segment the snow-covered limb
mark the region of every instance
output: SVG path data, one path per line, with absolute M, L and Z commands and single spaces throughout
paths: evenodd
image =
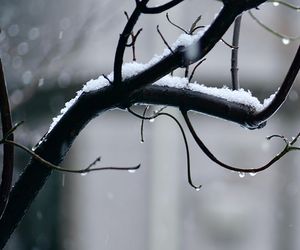
M 161 104 L 180 107 L 181 105 L 187 106 L 188 103 L 193 103 L 193 100 L 197 101 L 193 105 L 189 105 L 190 109 L 226 119 L 240 123 L 244 122 L 237 120 L 226 112 L 228 106 L 231 102 L 233 106 L 245 106 L 246 109 L 252 112 L 259 112 L 274 98 L 275 94 L 272 95 L 262 103 L 248 91 L 243 89 L 233 90 L 225 86 L 222 88 L 210 87 L 197 83 L 198 82 L 189 83 L 187 78 L 182 78 L 175 76 L 167 75 L 154 83 L 152 87 L 146 87 L 145 90 L 141 90 L 142 95 L 137 93 L 135 100 L 139 98 L 138 102 L 150 104 Z M 97 80 L 91 80 L 84 86 L 82 90 L 78 91 L 76 96 L 65 104 L 65 107 L 61 110 L 61 114 L 54 118 L 52 123 L 49 129 L 50 132 L 57 123 L 73 104 L 77 101 L 81 94 L 99 90 L 104 87 L 109 86 L 109 82 L 101 75 Z M 143 64 L 132 63 L 124 65 L 124 72 L 130 72 L 134 74 L 145 67 Z M 210 100 L 213 100 L 218 103 L 224 103 L 224 108 L 220 107 L 218 108 L 218 112 L 213 112 L 214 108 L 210 108 Z M 177 96 L 182 96 L 178 98 L 176 103 L 169 101 L 174 100 L 171 96 L 178 92 Z M 152 96 L 158 98 L 157 100 L 150 99 Z M 154 96 L 148 91 L 157 93 Z M 191 99 L 192 95 L 197 99 Z M 238 113 L 237 111 L 233 111 L 233 113 Z M 162 88 L 155 88 L 155 86 L 160 87 Z M 163 93 L 163 98 L 160 93 Z M 183 98 L 182 102 L 179 101 Z
M 138 97 L 138 102 L 152 104 L 161 104 L 181 107 L 184 101 L 186 106 L 196 100 L 196 103 L 189 105 L 190 109 L 233 121 L 245 125 L 245 118 L 236 119 L 234 115 L 231 115 L 226 112 L 228 106 L 232 106 L 229 110 L 234 114 L 240 113 L 232 107 L 243 107 L 243 114 L 258 112 L 262 110 L 274 98 L 275 94 L 272 95 L 262 103 L 247 90 L 241 89 L 237 90 L 233 90 L 225 86 L 222 88 L 212 87 L 208 87 L 202 84 L 196 82 L 190 83 L 187 78 L 183 78 L 176 76 L 167 75 L 153 83 L 153 87 L 147 87 L 139 92 L 143 95 L 136 94 L 135 101 Z M 78 99 L 83 93 L 86 93 L 99 90 L 110 85 L 113 80 L 113 72 L 106 77 L 100 76 L 99 78 L 88 81 L 72 100 L 68 101 L 57 117 L 53 118 L 53 122 L 50 126 L 49 130 L 50 132 L 57 123 L 68 110 Z M 122 70 L 124 79 L 128 79 L 137 75 L 150 67 L 170 52 L 166 49 L 161 56 L 156 56 L 147 63 L 143 64 L 135 62 L 127 63 L 123 65 Z M 184 33 L 172 47 L 175 47 L 179 44 L 183 44 L 192 43 L 198 35 L 196 36 L 190 36 Z M 210 103 L 213 99 L 215 103 L 223 103 L 224 108 L 219 105 L 210 108 Z M 181 98 L 172 98 L 172 95 L 181 96 Z M 148 92 L 152 90 L 155 92 L 155 96 Z M 178 100 L 175 103 L 169 100 Z M 245 112 L 244 108 L 250 111 L 249 112 Z M 155 86 L 159 86 L 162 88 L 155 88 Z M 156 99 L 150 99 L 150 97 L 155 97 Z M 132 103 L 129 99 L 127 103 Z M 196 98 L 191 99 L 192 95 Z M 162 98 L 161 94 L 165 95 Z M 183 98 L 182 102 L 179 100 Z

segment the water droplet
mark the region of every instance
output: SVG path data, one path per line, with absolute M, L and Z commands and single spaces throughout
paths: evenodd
M 250 172 L 249 175 L 253 177 L 258 173 L 252 172 Z
M 239 172 L 239 176 L 240 178 L 244 178 L 245 177 L 245 173 L 243 172 Z
M 282 42 L 285 46 L 286 45 L 290 44 L 290 39 L 288 38 L 282 38 Z
M 136 171 L 136 169 L 129 169 L 128 172 L 131 173 L 135 173 Z
M 275 7 L 279 6 L 279 2 L 273 2 L 273 6 Z
M 79 175 L 83 176 L 86 176 L 87 174 L 87 172 L 84 172 Z
M 202 188 L 198 187 L 194 189 L 197 191 L 201 191 L 199 190 Z
M 60 31 L 58 38 L 61 39 L 62 39 L 63 35 L 64 32 L 62 31 Z
M 154 118 L 153 118 L 148 121 L 152 123 L 156 120 Z

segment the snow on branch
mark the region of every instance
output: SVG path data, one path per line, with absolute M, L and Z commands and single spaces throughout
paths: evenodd
M 189 90 L 205 94 L 212 96 L 221 98 L 229 102 L 233 102 L 239 104 L 245 105 L 250 107 L 254 110 L 258 112 L 260 111 L 270 103 L 274 97 L 275 93 L 273 94 L 262 103 L 255 97 L 251 95 L 253 94 L 248 90 L 241 89 L 237 90 L 233 90 L 225 86 L 221 88 L 213 87 L 208 87 L 202 84 L 196 82 L 190 83 L 188 78 L 168 75 L 164 77 L 153 83 L 153 85 L 164 87 L 167 87 L 185 90 Z M 109 80 L 112 81 L 113 79 L 113 72 L 106 77 L 101 76 L 97 79 L 93 79 L 89 81 L 84 85 L 82 89 L 78 91 L 76 96 L 65 104 L 65 107 L 61 110 L 61 114 L 54 118 L 53 117 L 53 122 L 50 126 L 49 131 L 53 130 L 52 129 L 71 106 L 75 103 L 82 93 L 87 92 L 96 91 L 100 89 L 110 85 Z M 148 68 L 152 63 L 152 61 L 157 61 L 155 56 L 149 63 L 145 64 L 134 62 L 124 64 L 122 68 L 123 75 L 125 79 L 134 76 Z

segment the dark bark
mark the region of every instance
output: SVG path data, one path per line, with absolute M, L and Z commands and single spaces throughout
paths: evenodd
M 8 199 L 10 190 L 11 190 L 13 172 L 14 156 L 14 149 L 12 145 L 4 144 L 3 147 L 3 162 L 2 175 L 0 189 L 0 219 L 5 209 Z M 4 75 L 1 59 L 0 60 L 0 109 L 1 115 L 2 133 L 3 137 L 7 135 L 12 128 L 12 121 L 9 102 L 8 97 Z M 14 140 L 14 135 L 12 133 L 8 135 L 7 139 Z
M 262 116 L 251 107 L 227 101 L 223 99 L 191 91 L 166 87 L 152 86 L 147 86 L 166 75 L 172 71 L 180 67 L 185 67 L 203 58 L 215 45 L 234 21 L 236 17 L 244 11 L 265 2 L 265 0 L 224 0 L 224 7 L 210 27 L 194 46 L 200 52 L 192 58 L 186 56 L 191 47 L 179 47 L 172 53 L 140 74 L 125 80 L 120 84 L 114 84 L 96 91 L 82 94 L 75 103 L 64 115 L 52 130 L 42 139 L 35 152 L 45 159 L 55 164 L 59 164 L 63 159 L 65 155 L 75 138 L 88 122 L 96 116 L 110 109 L 119 108 L 125 108 L 136 102 L 144 103 L 170 105 L 179 107 L 188 110 L 193 110 L 205 113 L 235 122 L 250 128 L 257 128 L 263 125 L 265 121 L 272 113 L 264 111 Z M 0 248 L 3 248 L 11 234 L 14 230 L 24 215 L 26 211 L 38 193 L 45 183 L 52 170 L 48 167 L 35 160 L 31 160 L 16 183 L 11 193 L 7 207 L 0 222 Z M 121 61 L 122 63 L 123 58 L 116 58 L 118 66 Z M 292 69 L 292 77 L 289 77 L 290 81 L 295 75 Z M 182 1 L 170 1 L 170 3 L 180 2 Z M 116 73 L 120 75 L 119 69 Z

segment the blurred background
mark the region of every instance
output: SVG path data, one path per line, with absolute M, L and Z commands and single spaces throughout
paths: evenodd
M 145 142 L 141 145 L 140 130 L 141 121 L 120 109 L 104 113 L 87 126 L 76 140 L 63 165 L 70 168 L 84 168 L 101 155 L 100 166 L 130 166 L 141 163 L 141 168 L 134 173 L 122 172 L 99 172 L 83 176 L 74 174 L 53 173 L 7 245 L 5 250 L 90 249 L 109 249 L 188 250 L 205 249 L 209 250 L 222 249 L 295 250 L 300 248 L 300 214 L 299 153 L 292 152 L 269 169 L 254 176 L 242 175 L 225 170 L 208 160 L 188 135 L 192 161 L 192 176 L 194 183 L 204 185 L 198 192 L 191 188 L 187 182 L 185 149 L 179 129 L 171 119 L 163 118 L 145 123 L 144 134 Z M 25 124 L 16 131 L 16 140 L 29 147 L 34 146 L 48 129 L 53 117 L 59 113 L 65 102 L 72 98 L 86 81 L 111 72 L 118 38 L 126 22 L 124 11 L 131 13 L 136 1 L 50 0 L 0 0 L 0 24 L 2 31 L 0 35 L 0 56 L 3 62 L 15 122 L 24 120 Z M 266 137 L 273 134 L 281 134 L 290 138 L 300 131 L 299 106 L 300 80 L 299 76 L 284 106 L 271 118 L 266 127 L 260 130 L 249 131 L 235 124 L 201 114 L 190 114 L 199 135 L 219 159 L 240 167 L 255 167 L 268 161 L 285 145 L 279 140 L 266 141 Z M 283 80 L 298 47 L 300 41 L 284 41 L 263 29 L 245 12 L 242 21 L 239 61 L 241 87 L 248 89 L 262 100 L 277 90 Z M 161 54 L 165 46 L 156 31 L 157 24 L 170 45 L 182 32 L 169 24 L 164 13 L 159 15 L 146 15 L 141 17 L 136 28 L 144 28 L 136 43 L 137 62 L 147 62 L 156 54 Z M 195 80 L 208 86 L 231 86 L 230 69 L 231 49 L 220 41 L 196 72 Z M 209 25 L 222 7 L 220 2 L 212 0 L 188 0 L 169 11 L 170 19 L 187 30 L 196 18 L 201 15 L 200 25 Z M 300 34 L 300 14 L 281 5 L 266 3 L 253 12 L 267 25 L 287 35 L 295 36 Z M 30 157 L 17 149 L 15 180 Z M 232 39 L 232 28 L 223 37 L 229 44 Z M 178 109 L 166 109 L 182 121 Z M 132 61 L 131 49 L 127 50 L 125 61 Z M 167 2 L 151 0 L 149 6 Z M 300 4 L 299 0 L 289 0 L 294 4 Z M 142 112 L 142 107 L 136 107 L 137 112 Z M 159 108 L 153 106 L 149 113 Z M 177 75 L 183 75 L 183 71 L 177 71 Z

